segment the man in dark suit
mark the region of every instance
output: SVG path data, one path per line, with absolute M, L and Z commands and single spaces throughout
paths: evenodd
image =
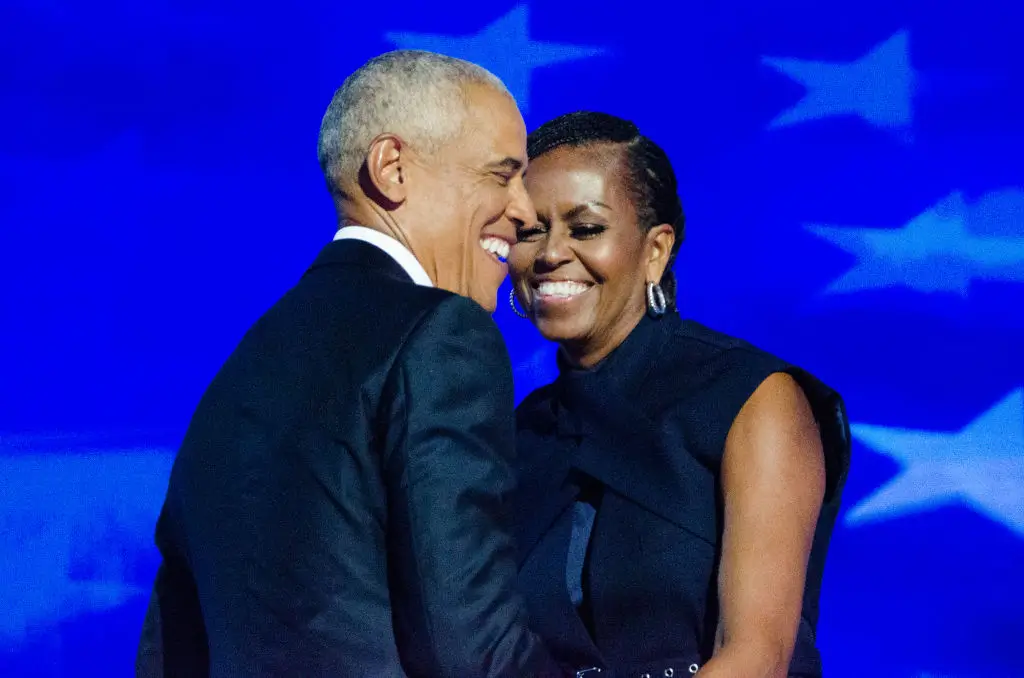
M 398 51 L 370 60 L 338 89 L 323 119 L 317 153 L 339 213 L 340 229 L 299 282 L 250 329 L 214 379 L 198 405 L 174 465 L 155 537 L 163 556 L 137 659 L 137 675 L 186 677 L 333 676 L 357 678 L 543 676 L 559 674 L 529 627 L 516 589 L 515 556 L 506 514 L 514 449 L 513 394 L 508 353 L 491 315 L 516 226 L 536 218 L 522 181 L 526 160 L 524 123 L 512 97 L 494 76 L 474 64 L 426 52 Z

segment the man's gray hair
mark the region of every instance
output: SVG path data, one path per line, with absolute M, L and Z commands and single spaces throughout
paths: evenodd
M 344 188 L 354 185 L 372 140 L 380 134 L 393 133 L 423 152 L 430 154 L 461 132 L 466 110 L 466 89 L 468 85 L 477 84 L 508 92 L 501 80 L 479 65 L 441 54 L 417 50 L 395 50 L 371 59 L 346 79 L 336 92 L 323 118 L 318 139 L 318 159 L 332 195 L 337 199 L 343 195 Z

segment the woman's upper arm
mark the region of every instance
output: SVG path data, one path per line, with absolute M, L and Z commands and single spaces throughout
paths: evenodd
M 724 509 L 724 523 L 719 581 L 720 617 L 716 647 L 729 654 L 739 652 L 764 663 L 765 675 L 785 675 L 793 650 L 802 605 L 807 563 L 825 489 L 825 464 L 820 434 L 804 391 L 790 375 L 777 372 L 766 379 L 742 407 L 727 436 L 721 474 Z

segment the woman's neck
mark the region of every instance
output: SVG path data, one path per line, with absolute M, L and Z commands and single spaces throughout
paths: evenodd
M 594 337 L 576 342 L 572 341 L 562 342 L 560 346 L 566 359 L 572 366 L 585 369 L 590 369 L 596 366 L 601 362 L 624 342 L 636 327 L 644 315 L 644 310 L 638 314 L 634 314 L 629 317 L 623 317 L 622 321 L 613 326 L 609 331 Z

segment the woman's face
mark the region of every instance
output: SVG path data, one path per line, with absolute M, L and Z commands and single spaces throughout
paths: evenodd
M 538 214 L 538 224 L 520 227 L 508 261 L 517 297 L 544 337 L 561 344 L 575 362 L 587 366 L 597 363 L 627 337 L 646 310 L 646 282 L 660 280 L 672 248 L 673 234 L 670 225 L 660 225 L 645 233 L 637 222 L 637 210 L 625 183 L 624 149 L 611 143 L 576 147 L 561 146 L 531 161 L 525 182 Z

